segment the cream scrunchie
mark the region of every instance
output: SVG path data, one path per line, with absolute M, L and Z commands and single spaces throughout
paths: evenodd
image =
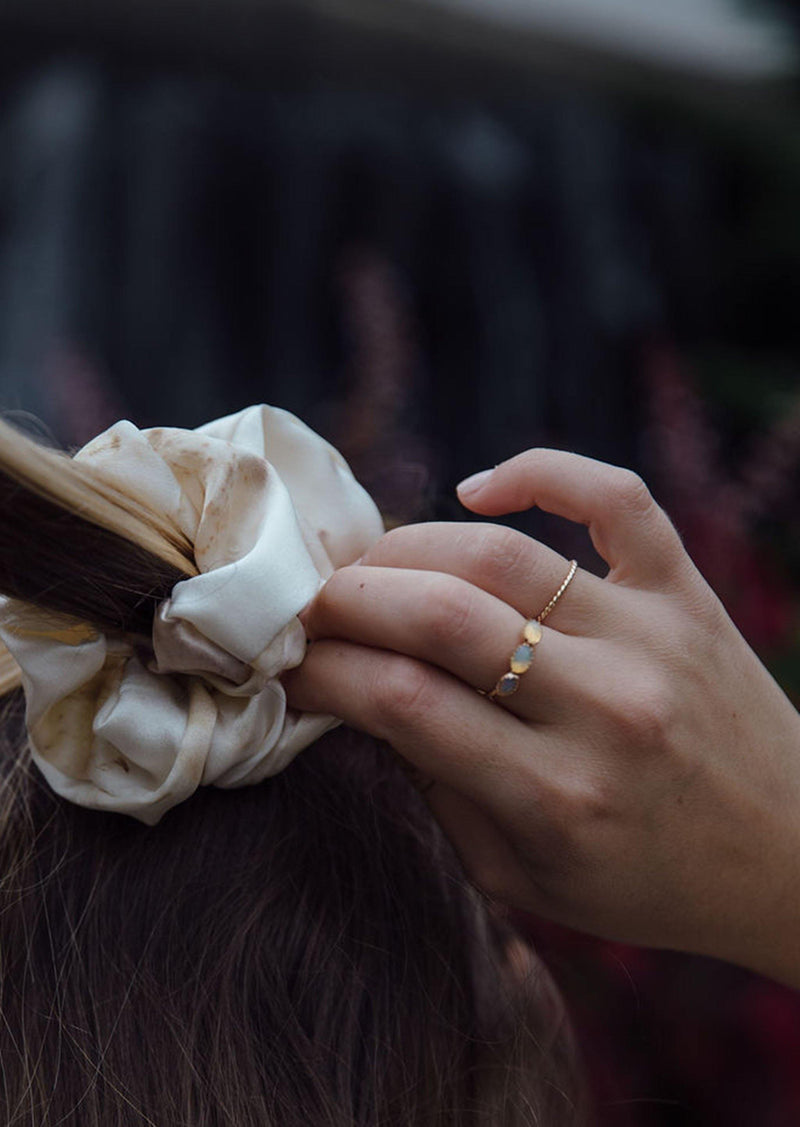
M 191 431 L 163 428 L 140 431 L 129 422 L 119 422 L 75 455 L 115 488 L 163 515 L 193 544 L 199 575 L 178 583 L 155 617 L 152 659 L 137 653 L 129 640 L 73 626 L 59 629 L 53 618 L 4 599 L 0 608 L 0 635 L 22 669 L 33 758 L 55 792 L 82 806 L 127 813 L 150 825 L 202 785 L 233 787 L 256 783 L 286 767 L 298 752 L 339 722 L 331 717 L 290 712 L 278 674 L 302 663 L 306 638 L 297 616 L 336 568 L 356 561 L 384 532 L 379 512 L 337 451 L 289 412 L 260 405 Z

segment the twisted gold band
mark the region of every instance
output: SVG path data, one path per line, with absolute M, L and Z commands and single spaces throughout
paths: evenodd
M 523 628 L 522 639 L 510 657 L 510 669 L 498 681 L 492 691 L 487 694 L 488 699 L 494 701 L 507 698 L 515 694 L 519 690 L 521 676 L 529 670 L 532 664 L 536 649 L 543 637 L 542 623 L 552 611 L 571 583 L 578 568 L 577 561 L 573 560 L 570 564 L 569 572 L 557 591 L 537 617 L 526 622 Z
M 537 617 L 537 622 L 542 623 L 552 611 L 571 583 L 578 569 L 578 565 L 576 560 L 571 560 L 569 568 L 569 572 L 558 590 L 545 607 Z

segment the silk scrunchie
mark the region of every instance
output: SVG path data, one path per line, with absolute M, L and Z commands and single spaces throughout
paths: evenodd
M 302 663 L 306 638 L 297 616 L 336 568 L 356 561 L 384 532 L 379 512 L 338 452 L 291 413 L 260 405 L 190 431 L 162 427 L 141 432 L 129 422 L 118 422 L 75 455 L 106 481 L 152 511 L 162 512 L 193 545 L 199 575 L 178 583 L 155 617 L 152 658 L 142 657 L 127 638 L 103 634 L 5 599 L 0 606 L 0 635 L 22 669 L 33 758 L 55 792 L 82 806 L 127 813 L 150 825 L 202 785 L 233 787 L 257 783 L 285 768 L 298 752 L 339 722 L 333 718 L 289 711 L 278 674 Z

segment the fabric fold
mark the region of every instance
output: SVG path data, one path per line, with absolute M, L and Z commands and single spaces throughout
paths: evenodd
M 201 785 L 232 787 L 256 783 L 286 767 L 298 752 L 338 722 L 332 716 L 294 715 L 288 710 L 279 674 L 302 663 L 307 643 L 298 615 L 335 569 L 357 560 L 384 531 L 379 512 L 336 450 L 287 411 L 259 405 L 191 431 L 163 427 L 142 431 L 125 421 L 116 424 L 76 454 L 97 476 L 168 521 L 193 544 L 199 574 L 178 583 L 156 613 L 150 652 L 143 653 L 130 638 L 99 634 L 90 628 L 6 599 L 0 605 L 0 635 L 22 669 L 33 758 L 54 790 L 81 806 L 127 813 L 151 825 Z

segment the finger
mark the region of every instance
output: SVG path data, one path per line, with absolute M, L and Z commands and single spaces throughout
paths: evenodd
M 460 485 L 459 497 L 467 508 L 484 515 L 497 515 L 536 507 L 588 526 L 595 548 L 612 569 L 611 578 L 617 581 L 654 581 L 659 584 L 672 575 L 686 558 L 678 535 L 664 512 L 655 502 L 641 479 L 634 472 L 571 453 L 545 449 L 532 449 Z
M 490 691 L 510 667 L 510 656 L 521 642 L 525 619 L 504 602 L 458 578 L 433 572 L 359 566 L 341 569 L 333 575 L 304 616 L 306 631 L 311 639 L 338 638 L 416 658 L 450 673 L 475 689 Z M 501 703 L 523 717 L 552 720 L 573 707 L 575 675 L 581 663 L 580 643 L 546 627 L 541 642 L 524 653 L 534 660 L 519 681 L 519 690 Z
M 301 667 L 282 676 L 289 705 L 296 710 L 335 715 L 349 725 L 385 741 L 424 774 L 455 789 L 489 809 L 516 811 L 532 786 L 535 792 L 539 759 L 544 766 L 549 755 L 558 755 L 558 737 L 524 725 L 512 714 L 494 706 L 450 675 L 414 659 L 341 641 L 313 642 Z
M 454 575 L 502 600 L 526 618 L 536 617 L 547 604 L 568 573 L 569 563 L 561 554 L 517 531 L 493 523 L 430 523 L 400 527 L 388 533 L 364 555 L 362 565 L 432 571 Z M 568 590 L 548 617 L 548 625 L 566 634 L 585 636 L 605 636 L 618 619 L 617 600 L 621 592 L 591 574 L 578 570 Z

